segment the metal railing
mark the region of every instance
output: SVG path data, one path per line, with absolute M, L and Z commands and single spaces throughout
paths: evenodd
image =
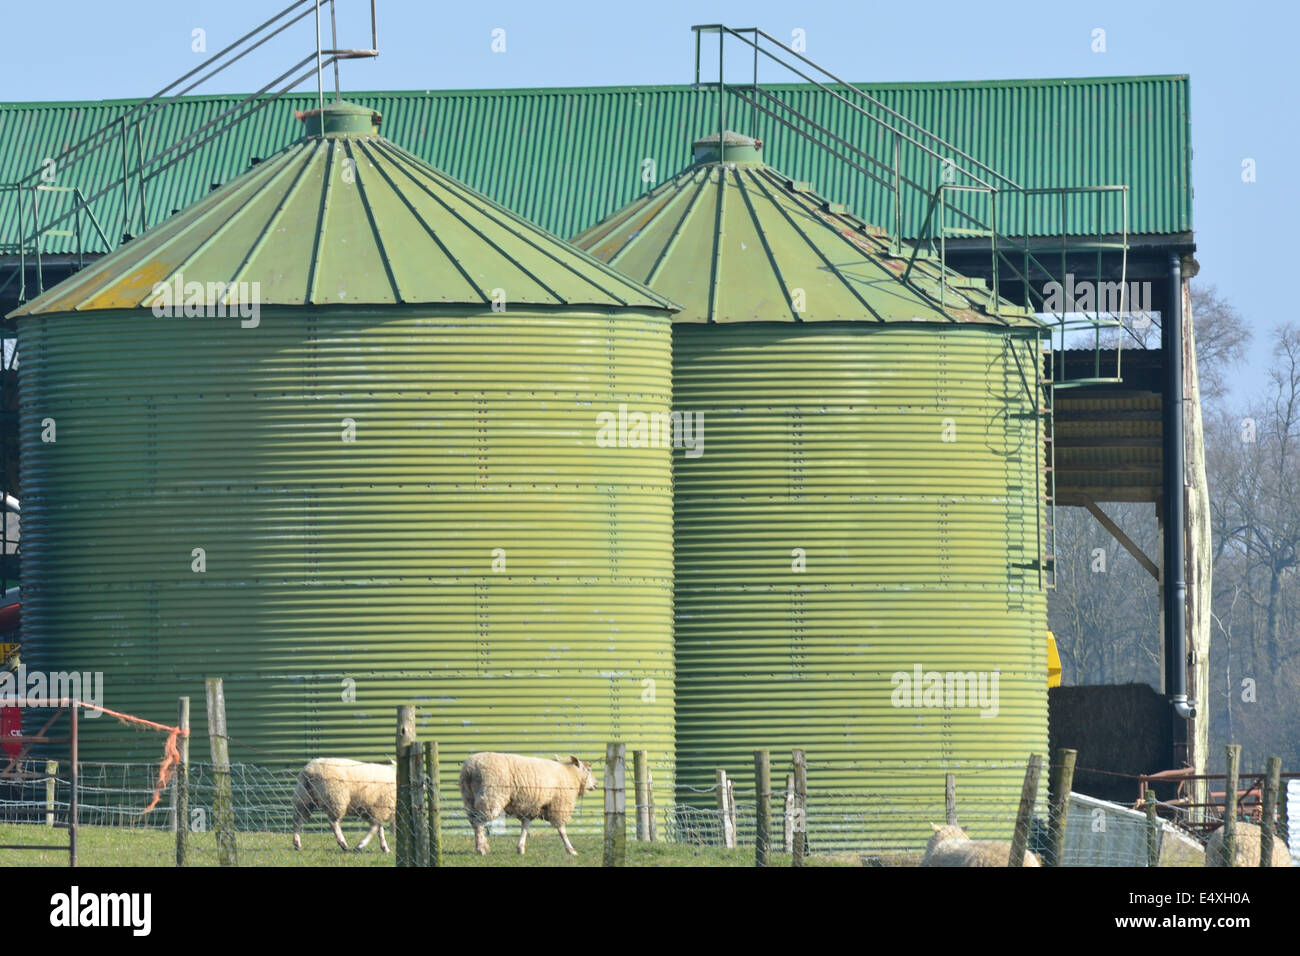
M 338 48 L 335 0 L 296 0 L 159 91 L 89 133 L 18 180 L 0 186 L 0 191 L 17 191 L 21 234 L 17 249 L 6 251 L 18 257 L 17 272 L 0 281 L 0 292 L 17 278 L 19 303 L 28 300 L 27 273 L 29 257 L 34 268 L 36 296 L 44 291 L 43 237 L 76 235 L 78 263 L 83 264 L 82 215 L 89 218 L 108 253 L 116 246 L 91 212 L 90 205 L 116 191 L 120 196 L 120 218 L 124 231 L 120 241 L 127 241 L 151 226 L 146 184 L 232 128 L 243 123 L 316 74 L 318 107 L 324 107 L 324 69 L 333 66 L 336 98 L 339 94 L 338 61 L 378 56 L 376 1 L 368 0 L 371 44 L 368 48 Z M 178 139 L 170 141 L 147 156 L 145 126 L 152 117 L 242 60 L 261 46 L 314 15 L 315 43 L 311 51 L 270 81 Z M 51 175 L 64 176 L 97 156 L 102 162 L 111 151 L 120 152 L 121 172 L 88 196 L 76 188 L 50 184 Z M 43 217 L 38 197 L 41 191 L 72 191 L 77 199 L 71 208 Z M 322 46 L 322 12 L 327 4 L 332 42 L 329 47 Z M 30 196 L 30 236 L 24 223 L 28 212 L 23 205 L 24 196 Z

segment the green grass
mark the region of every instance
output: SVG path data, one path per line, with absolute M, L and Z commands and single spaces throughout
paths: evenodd
M 472 836 L 451 835 L 444 837 L 443 866 L 599 866 L 602 859 L 602 838 L 598 835 L 570 835 L 579 856 L 569 857 L 553 829 L 543 824 L 531 828 L 526 856 L 516 854 L 517 826 L 491 839 L 491 851 L 486 857 L 474 853 Z M 239 864 L 249 866 L 392 866 L 394 855 L 381 853 L 376 839 L 361 853 L 341 851 L 329 833 L 303 833 L 303 851 L 293 851 L 290 835 L 259 832 L 237 834 Z M 84 866 L 172 866 L 174 862 L 174 835 L 165 832 L 82 826 L 79 830 L 79 863 Z M 660 867 L 699 866 L 753 866 L 753 846 L 730 849 L 659 843 L 640 843 L 628 840 L 626 865 Z M 66 844 L 68 832 L 37 825 L 0 824 L 0 844 Z M 68 858 L 66 848 L 37 851 L 0 850 L 0 866 L 66 866 Z M 215 836 L 211 833 L 190 834 L 190 865 L 217 865 Z M 857 855 L 843 854 L 832 856 L 810 856 L 807 862 L 813 866 L 861 865 Z M 352 844 L 366 833 L 364 826 L 344 826 L 345 835 Z M 773 866 L 790 866 L 789 854 L 773 854 Z

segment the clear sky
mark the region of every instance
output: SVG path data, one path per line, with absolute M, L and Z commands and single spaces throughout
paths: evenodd
M 693 52 L 690 24 L 711 22 L 760 27 L 780 39 L 801 28 L 810 58 L 852 81 L 875 82 L 1190 73 L 1195 227 L 1202 280 L 1215 283 L 1257 330 L 1251 361 L 1237 376 L 1236 398 L 1251 395 L 1268 360 L 1268 329 L 1295 315 L 1294 293 L 1280 295 L 1280 285 L 1294 282 L 1288 236 L 1300 216 L 1300 121 L 1295 70 L 1300 47 L 1300 4 L 1276 0 L 1235 3 L 1090 0 L 1085 4 L 943 0 L 888 5 L 869 0 L 838 3 L 744 2 L 522 2 L 442 4 L 417 0 L 378 0 L 380 58 L 342 65 L 344 90 L 485 88 L 690 82 Z M 204 31 L 208 53 L 216 51 L 288 4 L 279 0 L 8 0 L 4 13 L 7 44 L 0 62 L 0 100 L 53 100 L 131 97 L 151 94 L 203 60 L 193 49 L 195 28 Z M 199 92 L 252 91 L 308 52 L 314 41 L 310 18 Z M 369 46 L 369 0 L 338 0 L 341 45 Z M 1255 161 L 1256 182 L 1242 182 L 1242 160 Z M 493 30 L 505 30 L 505 52 L 492 52 Z M 1105 52 L 1094 52 L 1094 31 L 1105 30 Z

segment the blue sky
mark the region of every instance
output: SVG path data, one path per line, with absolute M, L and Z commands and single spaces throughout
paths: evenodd
M 1250 396 L 1268 362 L 1268 330 L 1293 311 L 1290 298 L 1273 295 L 1275 287 L 1290 279 L 1288 231 L 1300 212 L 1300 184 L 1293 179 L 1300 143 L 1294 75 L 1300 4 L 1284 2 L 1229 4 L 1206 2 L 975 3 L 934 0 L 923 4 L 746 2 L 564 3 L 441 4 L 414 0 L 378 0 L 380 58 L 343 65 L 343 89 L 438 89 L 690 82 L 693 52 L 690 24 L 709 22 L 761 27 L 778 38 L 803 29 L 809 57 L 850 80 L 874 82 L 1182 73 L 1191 74 L 1194 215 L 1202 280 L 1216 284 L 1257 330 L 1250 361 L 1236 376 L 1235 398 Z M 286 5 L 288 0 L 149 0 L 45 0 L 6 6 L 6 53 L 0 60 L 0 100 L 92 99 L 148 95 L 202 61 L 192 48 L 194 28 L 204 29 L 210 54 Z M 201 91 L 255 90 L 309 50 L 315 38 L 307 20 Z M 368 0 L 337 0 L 343 46 L 369 45 Z M 1245 157 L 1256 161 L 1256 182 L 1242 183 L 1241 168 Z M 506 52 L 491 51 L 493 29 L 505 29 Z M 1092 52 L 1095 28 L 1106 30 L 1106 51 Z

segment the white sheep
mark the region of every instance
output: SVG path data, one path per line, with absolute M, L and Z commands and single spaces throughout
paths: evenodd
M 1235 867 L 1258 867 L 1261 859 L 1261 831 L 1259 825 L 1238 821 L 1234 827 L 1234 858 L 1231 865 Z M 1223 830 L 1221 826 L 1208 836 L 1205 847 L 1204 865 L 1210 867 L 1227 865 L 1223 842 Z M 1272 857 L 1272 867 L 1291 867 L 1291 856 L 1282 838 L 1275 834 Z
M 524 855 L 530 820 L 541 818 L 556 827 L 567 853 L 577 855 L 566 833 L 566 827 L 578 798 L 597 787 L 590 765 L 571 755 L 565 760 L 550 760 L 511 754 L 483 752 L 471 755 L 463 764 L 460 776 L 460 787 L 467 814 L 474 829 L 476 851 L 485 855 L 489 849 L 485 829 L 488 822 L 503 814 L 518 818 L 522 826 L 517 852 Z
M 953 825 L 940 826 L 932 823 L 933 834 L 929 840 L 921 866 L 938 867 L 1006 867 L 1010 859 L 1011 848 L 1009 842 L 988 840 L 971 840 L 961 827 Z M 1033 852 L 1025 851 L 1024 867 L 1038 867 L 1042 865 Z
M 322 810 L 326 814 L 337 842 L 346 851 L 348 845 L 339 825 L 344 816 L 351 814 L 359 816 L 371 824 L 369 832 L 356 846 L 356 851 L 361 851 L 378 831 L 382 852 L 389 853 L 383 826 L 392 823 L 396 808 L 396 767 L 392 764 L 375 764 L 340 758 L 317 758 L 308 762 L 299 773 L 293 800 L 293 845 L 296 850 L 301 850 L 301 827 L 316 809 Z

